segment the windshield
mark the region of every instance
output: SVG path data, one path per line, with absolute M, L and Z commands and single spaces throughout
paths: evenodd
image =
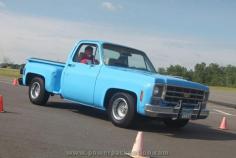
M 154 66 L 152 64 L 146 55 L 141 51 L 134 49 L 122 46 L 111 44 L 106 44 L 103 44 L 103 51 L 104 53 L 103 58 L 104 62 L 106 65 L 122 67 L 134 69 L 142 70 L 151 72 L 156 73 Z

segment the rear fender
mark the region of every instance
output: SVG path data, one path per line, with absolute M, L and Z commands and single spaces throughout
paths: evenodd
M 33 78 L 38 76 L 43 78 L 45 82 L 45 89 L 49 92 L 53 93 L 55 91 L 59 91 L 60 89 L 61 74 L 63 69 L 59 69 L 56 67 L 51 66 L 47 65 L 40 64 L 40 67 L 38 64 L 34 63 L 35 64 L 31 64 L 27 65 L 25 70 L 26 70 L 25 74 L 23 78 L 23 84 L 25 85 L 29 85 L 29 84 L 32 79 Z

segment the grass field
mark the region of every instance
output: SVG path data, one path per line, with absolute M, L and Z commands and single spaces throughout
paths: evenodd
M 20 73 L 18 69 L 12 69 L 4 68 L 0 68 L 0 76 L 10 77 L 15 78 L 20 77 Z

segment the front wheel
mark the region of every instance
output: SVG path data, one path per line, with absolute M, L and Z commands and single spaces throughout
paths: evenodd
M 176 120 L 171 119 L 167 118 L 169 119 L 165 119 L 163 120 L 165 125 L 170 128 L 181 128 L 185 126 L 186 126 L 189 121 L 188 119 L 174 119 Z
M 120 93 L 115 93 L 111 98 L 109 102 L 108 113 L 109 113 L 109 117 L 113 124 L 120 127 L 127 127 L 131 125 L 134 119 L 135 115 L 135 106 L 136 106 L 135 102 L 135 98 L 131 95 L 127 93 L 119 92 Z
M 43 79 L 39 77 L 34 77 L 36 78 L 33 78 L 30 84 L 28 94 L 29 94 L 29 98 L 31 102 L 32 103 L 38 105 L 42 105 L 46 104 L 49 98 L 49 94 L 45 89 L 45 83 Z

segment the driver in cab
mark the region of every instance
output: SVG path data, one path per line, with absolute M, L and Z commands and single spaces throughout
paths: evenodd
M 94 59 L 93 58 L 93 54 L 92 56 L 93 52 L 93 48 L 91 46 L 87 46 L 85 49 L 84 56 L 81 58 L 80 63 L 88 64 L 92 64 Z

